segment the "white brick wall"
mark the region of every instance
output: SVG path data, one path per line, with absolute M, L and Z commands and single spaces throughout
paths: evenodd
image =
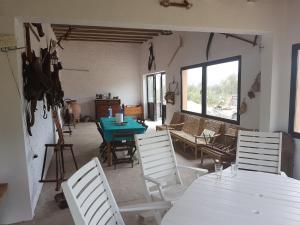
M 65 92 L 65 98 L 70 98 L 78 100 L 81 105 L 83 116 L 88 115 L 94 117 L 95 115 L 94 100 L 97 93 L 101 94 L 110 92 L 112 96 L 119 96 L 123 104 L 127 105 L 134 104 L 139 104 L 141 101 L 140 93 L 141 88 L 140 84 L 139 67 L 139 45 L 135 44 L 88 42 L 78 42 L 69 41 L 63 42 L 62 60 L 64 68 L 81 69 L 86 69 L 90 72 L 72 71 L 63 70 L 61 77 L 62 85 Z

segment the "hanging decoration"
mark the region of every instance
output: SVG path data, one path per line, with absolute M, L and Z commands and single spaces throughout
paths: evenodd
M 175 103 L 175 95 L 177 95 L 179 90 L 178 89 L 178 81 L 177 83 L 174 79 L 173 81 L 169 83 L 168 90 L 165 95 L 165 99 L 168 104 L 170 104 L 174 105 Z
M 154 55 L 153 43 L 152 42 L 150 43 L 149 52 L 148 67 L 148 71 L 151 71 L 152 69 L 156 70 L 155 56 Z
M 237 35 L 225 33 L 221 33 L 221 34 L 226 36 L 226 38 L 233 38 L 250 44 L 254 47 L 258 45 L 257 40 L 258 42 L 258 35 L 255 35 L 253 40 L 249 40 L 243 37 Z M 209 57 L 210 50 L 215 33 L 211 32 L 213 33 L 210 33 L 206 49 L 206 57 L 208 61 Z M 261 48 L 261 46 L 258 47 Z
M 206 57 L 208 61 L 209 55 L 209 54 L 212 42 L 214 35 L 214 33 L 210 33 L 207 45 L 206 52 Z
M 252 85 L 248 93 L 248 97 L 251 99 L 255 98 L 255 94 L 256 92 L 260 92 L 261 88 L 261 72 L 259 72 L 256 77 L 253 84 Z
M 178 52 L 183 46 L 183 39 L 181 35 L 179 35 L 179 45 L 173 54 L 168 64 L 168 66 L 169 68 L 175 58 Z
M 169 0 L 160 0 L 160 5 L 166 7 L 167 7 L 171 6 L 184 8 L 189 9 L 194 5 L 187 0 L 183 0 L 182 2 L 173 2 Z
M 247 106 L 246 99 L 244 98 L 241 104 L 239 112 L 240 114 L 241 115 L 247 112 Z

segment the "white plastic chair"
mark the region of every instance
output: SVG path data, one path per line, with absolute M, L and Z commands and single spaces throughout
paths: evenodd
M 120 213 L 121 212 L 143 211 L 148 210 L 153 210 L 166 209 L 170 207 L 170 203 L 166 202 L 159 202 L 133 205 L 120 208 L 117 205 L 105 175 L 98 159 L 94 158 L 80 169 L 65 182 L 62 183 L 62 188 L 69 207 L 74 221 L 76 225 L 111 225 L 113 224 L 124 225 L 124 222 Z
M 238 166 L 238 169 L 272 173 L 278 174 L 285 175 L 285 173 L 281 172 L 281 160 L 282 138 L 282 133 L 261 132 L 245 131 L 239 131 L 238 137 L 236 161 Z
M 154 133 L 148 133 L 135 135 L 135 139 L 138 155 L 139 153 L 139 160 L 141 164 L 142 172 L 145 182 L 145 187 L 147 194 L 146 196 L 149 202 L 157 199 L 174 202 L 181 196 L 187 187 L 188 186 L 183 185 L 180 174 L 178 168 L 182 168 L 190 170 L 196 173 L 196 175 L 202 175 L 207 173 L 208 171 L 205 169 L 196 168 L 177 165 L 176 158 L 174 151 L 172 140 L 170 136 L 169 131 L 165 130 L 166 131 L 158 131 Z

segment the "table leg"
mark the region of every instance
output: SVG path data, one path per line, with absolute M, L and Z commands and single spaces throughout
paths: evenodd
M 111 146 L 111 142 L 108 142 L 107 145 L 107 154 L 108 166 L 112 166 L 112 159 Z

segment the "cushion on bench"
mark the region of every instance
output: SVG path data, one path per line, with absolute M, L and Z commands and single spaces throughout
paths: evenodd
M 195 136 L 193 135 L 191 135 L 183 131 L 174 130 L 170 130 L 171 135 L 174 137 L 182 140 L 183 139 L 188 142 L 189 142 L 193 144 L 201 145 L 205 145 L 206 143 L 204 137 L 203 139 L 201 138 L 197 138 L 197 142 L 196 144 Z

